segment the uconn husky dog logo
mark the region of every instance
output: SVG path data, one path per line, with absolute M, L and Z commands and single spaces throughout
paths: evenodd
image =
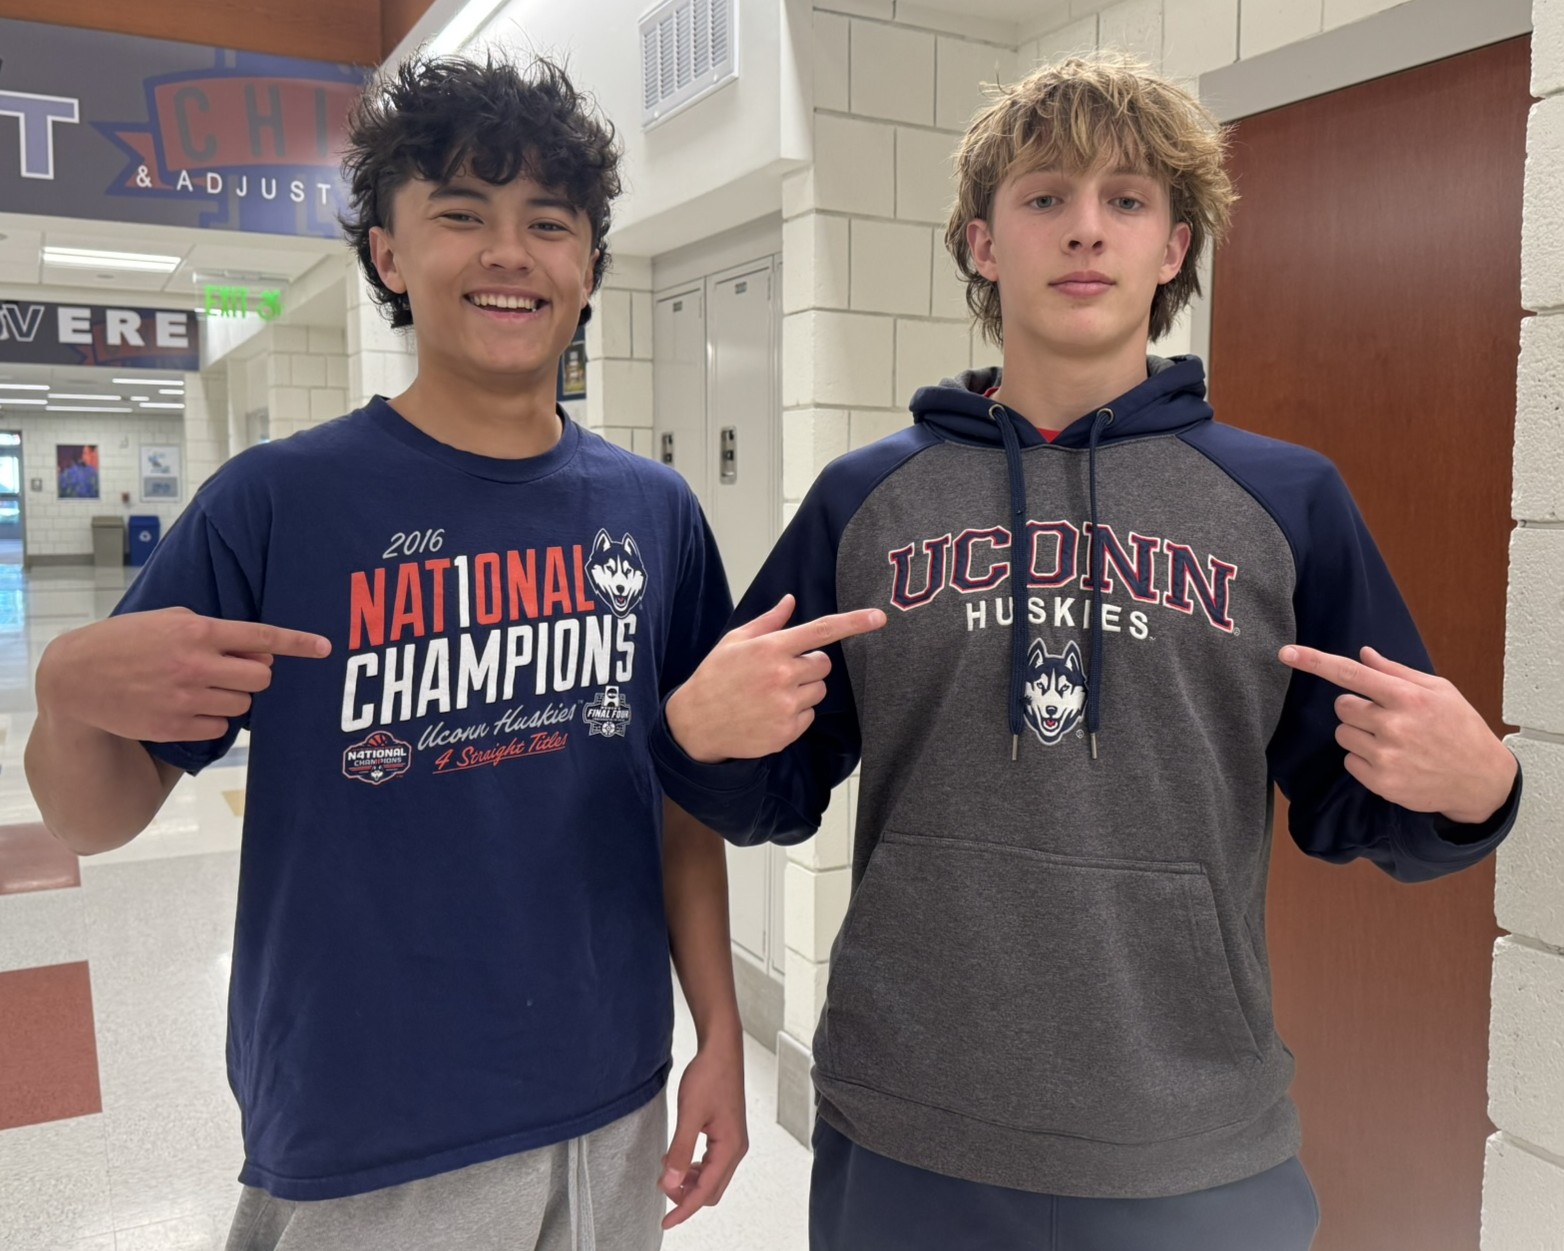
M 1053 746 L 1077 726 L 1081 718 L 1086 699 L 1087 688 L 1079 645 L 1072 640 L 1058 656 L 1049 652 L 1041 640 L 1034 640 L 1028 653 L 1027 680 L 1024 688 L 1023 713 L 1026 722 L 1044 745 Z
M 646 585 L 646 572 L 639 548 L 632 535 L 627 533 L 618 541 L 612 541 L 606 530 L 600 529 L 592 546 L 587 568 L 593 588 L 606 600 L 616 616 L 623 618 L 642 601 Z

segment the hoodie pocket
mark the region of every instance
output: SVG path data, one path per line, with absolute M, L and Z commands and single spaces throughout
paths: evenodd
M 827 1011 L 816 1047 L 822 1075 L 1009 1128 L 1126 1143 L 1160 1141 L 1209 1130 L 1242 1118 L 1260 1056 L 1237 999 L 1208 878 L 1198 863 L 1081 859 L 985 843 L 887 832 L 871 858 L 833 953 Z

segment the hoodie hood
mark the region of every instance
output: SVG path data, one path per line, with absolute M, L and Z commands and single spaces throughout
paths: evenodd
M 1207 399 L 1203 363 L 1197 356 L 1187 355 L 1171 358 L 1147 357 L 1147 380 L 1103 406 L 1115 415 L 1099 441 L 1104 443 L 1181 430 L 1213 417 Z M 1002 369 L 998 366 L 966 371 L 937 385 L 922 387 L 915 393 L 910 406 L 916 420 L 954 441 L 1000 447 L 1004 441 L 992 412 L 996 407 L 1010 416 L 1022 447 L 1048 445 L 1034 425 L 1019 413 L 986 397 L 985 393 L 1001 385 Z M 1052 446 L 1060 448 L 1087 448 L 1096 409 L 1080 417 L 1059 433 Z
M 1013 534 L 1024 534 L 1028 510 L 1022 456 L 1024 449 L 1088 450 L 1090 511 L 1090 570 L 1102 568 L 1097 451 L 1102 444 L 1177 432 L 1212 419 L 1213 411 L 1205 399 L 1204 367 L 1197 356 L 1171 358 L 1147 357 L 1147 379 L 1127 393 L 1070 423 L 1050 444 L 1025 417 L 984 394 L 1000 385 L 1003 371 L 998 367 L 968 371 L 935 387 L 923 387 L 915 393 L 911 406 L 916 420 L 950 441 L 1004 449 Z M 1013 761 L 1017 759 L 1023 726 L 1027 648 L 1026 579 L 1012 576 L 1011 665 L 1008 706 Z M 1099 604 L 1091 614 L 1085 727 L 1091 758 L 1097 760 L 1102 696 L 1106 665 L 1102 611 Z

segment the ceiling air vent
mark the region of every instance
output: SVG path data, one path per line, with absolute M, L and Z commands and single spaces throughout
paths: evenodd
M 640 19 L 643 92 L 643 128 L 650 129 L 737 78 L 736 37 L 736 0 L 667 0 Z

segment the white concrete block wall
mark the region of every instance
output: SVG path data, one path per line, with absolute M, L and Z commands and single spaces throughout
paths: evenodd
M 206 374 L 187 374 L 184 420 L 184 491 L 190 496 L 230 456 L 228 402 L 226 373 L 219 368 Z
M 269 415 L 269 437 L 274 441 L 341 416 L 359 402 L 350 403 L 347 382 L 353 370 L 346 349 L 349 332 L 332 328 L 274 325 L 261 335 L 266 381 L 266 405 Z M 357 314 L 379 316 L 378 310 L 360 307 Z M 350 320 L 356 311 L 350 306 Z
M 1512 935 L 1496 944 L 1490 1033 L 1489 1114 L 1497 1129 L 1486 1153 L 1482 1251 L 1537 1251 L 1564 1245 L 1564 979 L 1564 660 L 1564 463 L 1559 460 L 1564 379 L 1559 363 L 1564 345 L 1564 7 L 1555 0 L 1538 0 L 1534 6 L 1533 94 L 1543 97 L 1530 118 L 1522 243 L 1522 304 L 1539 314 L 1522 325 L 1512 507 L 1518 525 L 1512 537 L 1505 671 L 1505 719 L 1521 727 L 1512 744 L 1526 771 L 1527 797 L 1516 831 L 1499 851 L 1495 899 L 1497 923 Z
M 179 500 L 144 503 L 140 497 L 140 447 L 144 444 L 183 445 L 186 425 L 178 413 L 164 417 L 136 414 L 25 414 L 8 412 L 2 426 L 22 434 L 25 540 L 27 557 L 48 560 L 68 558 L 90 561 L 93 550 L 91 524 L 93 516 L 154 514 L 162 518 L 165 531 L 187 503 L 195 486 L 187 461 Z M 58 499 L 56 445 L 92 444 L 98 446 L 100 463 L 100 498 L 96 500 Z M 34 479 L 41 481 L 41 490 L 30 489 Z M 130 503 L 121 502 L 122 493 L 129 493 Z
M 614 255 L 611 268 L 594 300 L 594 313 L 586 328 L 587 384 L 584 424 L 618 445 L 650 458 L 654 451 L 652 266 L 648 258 Z
M 354 258 L 344 259 L 347 288 L 347 314 L 342 349 L 345 358 L 340 375 L 342 383 L 331 383 L 329 372 L 327 386 L 342 386 L 345 390 L 342 412 L 360 406 L 375 394 L 391 397 L 407 390 L 417 373 L 415 330 L 394 331 L 373 299 Z

